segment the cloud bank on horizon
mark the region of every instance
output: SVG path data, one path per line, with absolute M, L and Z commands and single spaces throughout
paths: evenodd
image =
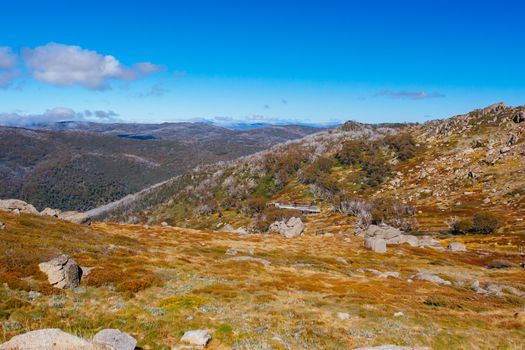
M 18 78 L 25 74 L 40 82 L 56 86 L 65 87 L 77 85 L 92 90 L 102 90 L 111 88 L 111 81 L 133 81 L 162 70 L 163 66 L 147 62 L 139 62 L 128 67 L 124 65 L 112 55 L 104 55 L 91 50 L 81 48 L 80 46 L 59 44 L 60 43 L 51 42 L 45 45 L 32 48 L 23 48 L 20 54 L 15 53 L 11 47 L 0 47 L 0 87 L 7 88 Z
M 4 113 L 0 113 L 0 125 L 12 127 L 25 127 L 29 128 L 48 125 L 54 123 L 66 121 L 86 122 L 109 123 L 119 121 L 117 113 L 110 110 L 106 111 L 100 110 L 86 110 L 77 112 L 70 108 L 64 107 L 58 107 L 47 110 L 43 113 L 39 114 Z

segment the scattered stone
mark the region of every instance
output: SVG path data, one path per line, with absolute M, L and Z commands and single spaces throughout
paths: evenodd
M 511 151 L 511 148 L 507 146 L 505 146 L 500 149 L 500 154 L 505 154 Z
M 167 222 L 163 221 L 162 223 L 161 221 L 161 226 L 164 227 L 168 227 L 169 225 Z
M 162 308 L 158 307 L 145 306 L 144 309 L 149 312 L 152 316 L 159 317 L 163 316 L 166 314 L 166 310 Z
M 249 256 L 236 256 L 238 257 L 234 257 L 226 259 L 226 261 L 246 261 L 259 263 L 266 266 L 270 266 L 271 264 L 271 262 L 265 259 Z
M 459 242 L 450 242 L 447 248 L 449 251 L 456 252 L 461 252 L 466 251 L 466 247 L 463 243 Z
M 361 270 L 369 272 L 380 278 L 387 278 L 391 277 L 394 278 L 398 278 L 400 277 L 400 273 L 399 272 L 391 271 L 387 271 L 383 272 L 378 270 L 369 268 L 366 268 Z
M 249 234 L 249 232 L 245 229 L 247 228 L 241 227 L 238 228 L 233 231 L 233 233 L 239 234 L 237 235 L 244 236 Z
M 2 327 L 4 331 L 9 332 L 18 330 L 22 328 L 22 324 L 20 322 L 14 321 L 6 321 L 1 323 Z
M 66 333 L 59 329 L 43 329 L 29 332 L 15 336 L 8 341 L 0 346 L 0 350 L 40 349 L 93 349 L 93 345 L 89 342 L 73 335 Z
M 55 287 L 65 289 L 74 288 L 78 286 L 80 282 L 82 274 L 82 271 L 77 263 L 72 258 L 67 255 L 61 255 L 49 261 L 39 264 L 39 267 L 41 271 L 47 274 L 49 283 Z
M 140 223 L 140 219 L 136 216 L 132 215 L 128 217 L 126 221 L 127 224 L 138 224 Z
M 293 238 L 301 235 L 305 228 L 305 226 L 302 222 L 300 218 L 294 217 L 287 220 L 277 221 L 271 224 L 269 228 L 269 232 L 276 232 L 287 238 Z
M 227 255 L 236 255 L 239 253 L 253 255 L 254 253 L 254 249 L 252 248 L 230 248 L 224 253 Z
M 348 262 L 346 261 L 347 260 L 341 257 L 336 257 L 335 260 L 336 261 L 342 264 L 347 265 L 348 265 Z
M 432 237 L 426 236 L 420 239 L 419 240 L 419 246 L 422 247 L 427 247 L 425 246 L 433 247 L 440 246 L 440 242 Z
M 493 260 L 487 267 L 487 268 L 492 269 L 499 269 L 515 267 L 517 266 L 516 264 L 510 261 L 506 260 Z
M 99 345 L 108 346 L 114 350 L 134 350 L 137 342 L 134 338 L 127 334 L 122 332 L 117 329 L 104 329 L 97 333 L 93 338 L 93 343 Z
M 222 229 L 221 230 L 221 231 L 228 232 L 233 232 L 234 230 L 233 226 L 229 224 L 225 224 L 227 225 L 224 225 Z
M 241 236 L 248 235 L 249 232 L 243 227 L 240 227 L 236 229 L 231 225 L 230 224 L 226 224 L 221 230 L 221 231 L 226 232 L 235 233 L 241 235 Z
M 59 214 L 58 218 L 67 221 L 78 224 L 86 224 L 90 223 L 91 219 L 89 215 L 82 213 L 74 211 L 67 211 Z
M 384 253 L 387 251 L 385 239 L 372 237 L 367 237 L 364 242 L 365 248 L 369 249 L 377 253 Z
M 38 215 L 39 213 L 37 209 L 32 205 L 25 202 L 21 200 L 13 199 L 7 199 L 5 200 L 0 200 L 0 210 L 11 212 L 18 214 L 22 213 L 27 214 L 33 214 Z
M 188 345 L 195 346 L 205 347 L 211 339 L 212 338 L 208 331 L 206 330 L 193 330 L 185 332 L 181 339 L 181 342 Z
M 419 280 L 428 281 L 436 284 L 443 285 L 451 285 L 451 282 L 443 279 L 438 276 L 428 273 L 419 273 L 409 277 L 414 280 Z
M 61 213 L 61 210 L 57 209 L 53 209 L 48 207 L 46 208 L 40 212 L 40 215 L 45 216 L 55 217 L 58 218 Z
M 404 317 L 404 313 L 402 312 L 397 312 L 392 316 L 397 317 Z
M 472 282 L 471 287 L 476 293 L 485 295 L 490 296 L 504 296 L 506 292 L 520 297 L 525 298 L 525 292 L 523 292 L 514 287 L 506 285 L 501 285 L 490 283 L 484 283 L 482 286 L 479 281 L 476 280 Z
M 33 301 L 39 298 L 42 294 L 40 292 L 34 291 L 30 291 L 28 294 L 28 299 L 31 301 Z
M 2 222 L 0 220 L 0 230 L 4 230 L 6 227 L 6 225 Z
M 350 317 L 351 316 L 347 313 L 342 312 L 338 312 L 337 315 L 337 317 L 341 320 L 348 320 Z

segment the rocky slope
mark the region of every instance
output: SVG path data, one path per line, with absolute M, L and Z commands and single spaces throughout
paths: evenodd
M 104 219 L 125 221 L 164 222 L 178 226 L 205 228 L 216 228 L 226 224 L 258 232 L 266 230 L 270 220 L 279 220 L 293 214 L 268 208 L 274 203 L 316 203 L 322 210 L 312 221 L 325 220 L 322 224 L 306 224 L 306 232 L 314 232 L 321 227 L 329 227 L 337 212 L 350 214 L 348 222 L 353 223 L 360 206 L 377 216 L 365 220 L 373 220 L 416 231 L 433 232 L 446 230 L 455 217 L 466 220 L 479 212 L 488 212 L 498 216 L 504 224 L 500 232 L 525 232 L 523 178 L 525 170 L 524 130 L 525 124 L 521 119 L 525 111 L 525 107 L 506 107 L 500 103 L 467 114 L 418 125 L 389 125 L 373 126 L 350 122 L 334 130 L 320 133 L 232 162 L 213 165 L 197 169 L 187 175 L 173 179 L 99 215 Z

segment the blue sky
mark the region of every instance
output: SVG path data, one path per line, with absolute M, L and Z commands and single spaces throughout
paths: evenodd
M 334 1 L 82 1 L 20 1 L 3 2 L 0 27 L 0 112 L 5 118 L 32 117 L 71 117 L 95 120 L 97 114 L 126 121 L 148 122 L 211 119 L 226 120 L 330 122 L 352 119 L 365 122 L 419 121 L 459 114 L 500 100 L 512 105 L 525 104 L 525 3 L 521 1 Z

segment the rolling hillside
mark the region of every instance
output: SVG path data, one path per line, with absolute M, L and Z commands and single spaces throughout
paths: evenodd
M 71 122 L 48 125 L 41 129 L 31 129 L 0 127 L 0 198 L 18 198 L 32 203 L 38 208 L 50 207 L 67 210 L 85 210 L 105 204 L 177 175 L 182 174 L 197 166 L 232 159 L 259 151 L 280 142 L 301 137 L 320 130 L 312 127 L 294 126 L 271 126 L 247 130 L 232 130 L 200 123 L 138 124 L 104 124 Z

